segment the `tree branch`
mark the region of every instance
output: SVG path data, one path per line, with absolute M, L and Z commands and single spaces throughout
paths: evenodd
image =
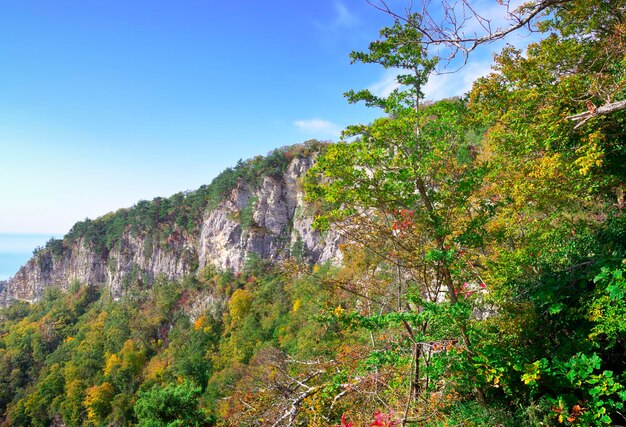
M 426 45 L 440 45 L 448 47 L 451 51 L 449 57 L 442 59 L 452 60 L 460 50 L 467 61 L 468 55 L 480 45 L 502 39 L 511 33 L 524 27 L 529 27 L 533 20 L 549 8 L 573 1 L 574 0 L 537 0 L 511 11 L 511 0 L 498 0 L 508 21 L 508 26 L 501 28 L 493 28 L 491 19 L 475 10 L 472 6 L 470 0 L 450 3 L 446 0 L 442 0 L 437 7 L 430 7 L 429 2 L 425 2 L 422 10 L 418 12 L 421 17 L 418 29 L 424 36 L 422 42 Z M 368 0 L 369 4 L 378 10 L 383 12 L 402 22 L 407 22 L 407 16 L 412 13 L 410 8 L 402 12 L 392 10 L 385 0 Z M 475 31 L 466 31 L 471 25 L 482 30 L 483 34 L 479 34 Z M 434 16 L 431 10 L 441 12 L 442 16 Z
M 574 128 L 574 129 L 578 128 L 594 117 L 601 115 L 608 115 L 618 111 L 626 109 L 626 100 L 621 100 L 623 101 L 619 101 L 607 104 L 597 108 L 594 106 L 588 107 L 587 111 L 566 117 L 566 119 L 578 122 Z

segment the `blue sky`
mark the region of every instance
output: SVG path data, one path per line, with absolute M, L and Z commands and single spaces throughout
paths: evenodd
M 341 94 L 350 89 L 371 88 L 383 94 L 393 85 L 394 72 L 367 65 L 349 65 L 350 50 L 364 50 L 391 18 L 369 6 L 365 0 L 251 1 L 182 0 L 178 2 L 134 0 L 28 0 L 18 1 L 0 0 L 0 233 L 37 233 L 64 234 L 78 220 L 95 217 L 142 200 L 197 188 L 237 160 L 267 153 L 270 149 L 315 138 L 336 140 L 339 130 L 349 124 L 369 122 L 380 113 L 346 103 Z M 488 72 L 491 52 L 487 50 L 472 57 L 472 62 L 459 73 L 434 79 L 428 86 L 427 96 L 435 99 L 463 93 L 475 77 Z

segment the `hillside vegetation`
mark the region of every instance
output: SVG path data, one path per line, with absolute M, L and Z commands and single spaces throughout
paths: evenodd
M 192 234 L 197 232 L 207 208 L 214 208 L 227 197 L 240 181 L 255 187 L 263 177 L 283 174 L 292 159 L 302 157 L 307 157 L 319 152 L 325 144 L 316 140 L 310 140 L 305 143 L 276 149 L 265 156 L 260 156 L 244 161 L 240 160 L 236 165 L 221 172 L 210 184 L 201 186 L 198 190 L 177 193 L 168 198 L 158 197 L 151 201 L 141 200 L 131 207 L 117 210 L 94 220 L 89 219 L 76 223 L 63 239 L 51 239 L 44 247 L 35 249 L 35 255 L 47 249 L 55 255 L 61 254 L 67 246 L 81 239 L 97 252 L 105 253 L 121 243 L 122 236 L 127 230 L 132 235 L 141 237 L 155 244 L 167 245 L 173 234 Z
M 304 183 L 319 229 L 340 232 L 345 237 L 342 266 L 308 265 L 295 257 L 274 265 L 251 255 L 242 272 L 234 273 L 209 266 L 177 282 L 160 278 L 150 287 L 137 284 L 116 301 L 103 289 L 75 282 L 66 294 L 50 288 L 42 300 L 31 305 L 17 303 L 2 311 L 0 326 L 0 408 L 5 425 L 278 426 L 595 426 L 626 424 L 626 223 L 624 193 L 626 189 L 626 64 L 626 7 L 622 1 L 568 0 L 549 3 L 538 25 L 543 37 L 523 52 L 508 46 L 494 59 L 494 72 L 476 81 L 468 97 L 424 103 L 422 90 L 437 63 L 424 47 L 420 15 L 398 17 L 365 52 L 352 53 L 352 60 L 401 70 L 400 87 L 384 98 L 365 91 L 350 91 L 347 100 L 382 109 L 384 115 L 370 124 L 350 126 L 339 143 L 325 146 Z M 95 240 L 105 251 L 120 227 L 136 227 L 144 233 L 156 233 L 139 203 L 134 209 L 76 226 L 72 232 L 87 236 L 94 224 L 104 223 Z M 281 166 L 269 158 L 244 178 L 235 167 L 202 193 L 202 205 L 218 200 L 235 179 L 254 179 Z M 181 195 L 180 209 L 165 211 L 180 228 L 193 227 L 197 212 L 193 197 Z M 148 211 L 162 205 L 156 201 L 144 205 Z

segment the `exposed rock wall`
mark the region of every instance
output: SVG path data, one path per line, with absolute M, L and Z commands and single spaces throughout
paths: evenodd
M 254 192 L 246 185 L 239 186 L 231 193 L 231 197 L 217 209 L 208 211 L 205 216 L 198 244 L 200 268 L 209 263 L 223 269 L 241 270 L 248 254 L 254 253 L 265 259 L 275 261 L 288 258 L 296 244 L 302 248 L 302 255 L 307 261 L 315 263 L 338 259 L 338 236 L 331 233 L 325 238 L 312 228 L 313 217 L 304 201 L 303 191 L 299 187 L 299 180 L 313 163 L 309 157 L 292 160 L 285 174 L 279 177 L 264 177 L 259 187 Z M 251 213 L 251 218 L 240 218 L 247 213 Z
M 109 252 L 96 251 L 83 239 L 70 244 L 59 254 L 44 250 L 34 257 L 0 288 L 0 305 L 12 299 L 31 301 L 38 300 L 46 287 L 52 286 L 65 289 L 74 281 L 107 287 L 115 295 L 121 295 L 130 283 L 150 283 L 161 273 L 171 280 L 195 273 L 208 264 L 224 270 L 241 271 L 247 257 L 254 253 L 265 259 L 276 261 L 288 258 L 295 248 L 304 259 L 312 263 L 340 260 L 339 237 L 331 232 L 324 237 L 312 228 L 313 217 L 305 202 L 300 180 L 313 163 L 311 156 L 292 159 L 285 173 L 279 176 L 264 176 L 255 186 L 241 180 L 225 199 L 215 209 L 206 209 L 197 233 L 175 230 L 167 237 L 167 241 L 155 242 L 127 230 Z

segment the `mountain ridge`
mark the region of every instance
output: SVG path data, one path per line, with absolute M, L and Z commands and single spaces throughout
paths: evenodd
M 6 305 L 13 300 L 36 302 L 49 286 L 66 290 L 74 282 L 103 287 L 119 298 L 132 285 L 150 285 L 158 275 L 174 280 L 189 274 L 198 274 L 204 267 L 213 266 L 220 270 L 240 271 L 251 254 L 272 261 L 279 261 L 294 256 L 311 263 L 339 260 L 339 236 L 331 231 L 324 235 L 312 228 L 313 217 L 311 207 L 306 204 L 300 180 L 311 166 L 325 144 L 312 139 L 302 144 L 275 149 L 266 156 L 259 156 L 226 169 L 209 184 L 191 192 L 178 193 L 170 197 L 138 202 L 131 208 L 124 208 L 95 219 L 78 222 L 63 239 L 52 239 L 42 248 L 38 248 L 31 259 L 0 289 L 0 305 Z

